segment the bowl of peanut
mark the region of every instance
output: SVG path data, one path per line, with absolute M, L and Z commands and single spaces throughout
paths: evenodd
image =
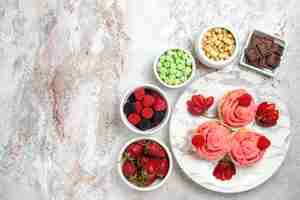
M 205 29 L 195 41 L 195 52 L 197 57 L 201 63 L 209 67 L 217 69 L 221 69 L 233 62 L 233 60 L 237 57 L 238 51 L 238 42 L 237 37 L 235 33 L 231 28 L 222 26 L 215 26 L 213 27 L 209 27 Z

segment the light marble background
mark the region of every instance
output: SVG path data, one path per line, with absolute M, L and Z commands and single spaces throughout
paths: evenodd
M 248 200 L 252 199 L 295 200 L 299 198 L 300 170 L 300 151 L 298 147 L 300 137 L 297 132 L 300 128 L 300 112 L 299 105 L 300 77 L 299 40 L 300 28 L 297 22 L 300 17 L 300 3 L 295 0 L 272 0 L 268 1 L 254 0 L 245 1 L 235 0 L 163 0 L 127 0 L 0 0 L 0 101 L 0 200 L 29 199 L 79 199 L 132 200 L 165 199 L 170 198 L 177 200 L 216 199 L 237 199 Z M 147 193 L 135 192 L 122 183 L 116 172 L 116 161 L 118 150 L 125 141 L 136 136 L 128 131 L 120 121 L 118 110 L 119 99 L 126 89 L 144 82 L 157 84 L 151 71 L 151 65 L 155 56 L 163 49 L 169 46 L 179 46 L 191 49 L 193 39 L 203 27 L 215 23 L 227 23 L 235 28 L 242 44 L 250 30 L 257 28 L 277 34 L 286 39 L 288 43 L 287 55 L 277 78 L 273 80 L 264 77 L 260 79 L 271 86 L 277 88 L 286 101 L 291 115 L 293 139 L 285 162 L 279 172 L 263 185 L 256 189 L 248 192 L 234 195 L 223 195 L 208 191 L 190 181 L 175 164 L 174 172 L 167 183 L 160 189 Z M 164 88 L 173 103 L 183 90 L 171 90 Z M 167 127 L 155 136 L 161 138 L 168 142 Z M 212 71 L 199 66 L 197 77 Z M 236 63 L 225 70 L 239 69 Z M 256 76 L 252 71 L 247 76 Z

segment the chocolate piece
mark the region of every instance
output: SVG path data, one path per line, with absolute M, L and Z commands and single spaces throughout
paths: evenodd
M 283 52 L 283 47 L 281 45 L 274 43 L 273 42 L 271 49 L 272 52 L 280 56 L 282 56 Z
M 256 48 L 249 48 L 247 49 L 246 49 L 245 53 L 247 62 L 251 63 L 249 64 L 254 63 L 259 60 L 260 56 Z
M 268 36 L 264 36 L 266 37 L 263 37 L 263 42 L 266 46 L 266 48 L 271 49 L 271 48 L 273 44 L 273 38 Z
M 262 43 L 261 44 L 257 44 L 256 46 L 258 50 L 262 57 L 263 55 L 264 57 L 270 55 L 271 53 L 270 48 L 268 48 L 268 44 Z
M 251 37 L 248 47 L 245 51 L 245 61 L 250 65 L 260 68 L 268 69 L 272 70 L 279 66 L 281 57 L 283 53 L 283 47 L 279 44 L 274 42 L 274 38 L 270 36 L 264 35 L 263 36 L 258 33 L 255 32 Z
M 259 60 L 253 63 L 250 64 L 256 67 L 261 69 L 262 68 L 264 67 L 261 65 L 261 61 Z
M 267 58 L 266 57 L 262 57 L 262 60 L 261 58 L 259 62 L 260 68 L 269 68 L 269 66 L 267 64 Z
M 272 54 L 268 56 L 266 60 L 266 64 L 273 69 L 274 69 L 279 66 L 280 62 L 280 56 L 276 54 Z
M 262 38 L 259 36 L 255 34 L 254 33 L 251 37 L 249 45 L 251 47 L 257 47 L 255 46 L 262 43 Z

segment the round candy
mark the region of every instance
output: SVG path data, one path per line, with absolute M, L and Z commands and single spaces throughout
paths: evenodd
M 161 56 L 157 65 L 157 70 L 159 77 L 161 80 L 169 85 L 178 85 L 184 83 L 191 76 L 192 72 L 192 67 L 193 59 L 189 54 L 184 51 L 180 49 L 170 49 Z

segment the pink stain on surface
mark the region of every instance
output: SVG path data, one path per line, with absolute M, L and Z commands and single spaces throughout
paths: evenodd
M 60 140 L 63 141 L 64 135 L 64 114 L 62 109 L 61 100 L 62 97 L 64 93 L 64 81 L 61 73 L 60 72 L 56 72 L 55 75 L 50 84 L 50 91 L 52 95 L 53 99 L 53 117 L 56 123 L 56 127 L 58 134 Z

